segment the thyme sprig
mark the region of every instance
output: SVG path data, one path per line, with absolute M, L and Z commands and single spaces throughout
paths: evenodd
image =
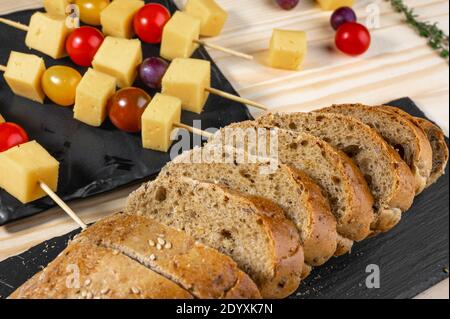
M 407 23 L 417 31 L 420 36 L 428 39 L 428 45 L 432 48 L 437 51 L 442 58 L 449 59 L 449 36 L 444 33 L 437 25 L 437 23 L 424 22 L 418 20 L 418 15 L 414 11 L 414 9 L 410 8 L 404 4 L 403 0 L 385 0 L 389 1 L 394 10 L 404 15 Z

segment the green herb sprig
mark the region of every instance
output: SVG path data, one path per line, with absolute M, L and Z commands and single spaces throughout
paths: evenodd
M 449 36 L 444 33 L 437 25 L 436 23 L 424 22 L 418 20 L 418 16 L 411 7 L 410 8 L 404 4 L 403 0 L 385 0 L 389 1 L 394 10 L 404 15 L 407 23 L 417 31 L 420 36 L 428 39 L 428 45 L 432 48 L 437 51 L 442 58 L 447 59 L 449 58 Z

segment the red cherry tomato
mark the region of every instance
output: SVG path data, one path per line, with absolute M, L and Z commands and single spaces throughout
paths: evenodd
M 18 125 L 10 122 L 0 123 L 0 152 L 5 151 L 15 146 L 28 142 L 29 140 L 28 136 L 25 130 Z
M 104 39 L 103 35 L 98 29 L 91 27 L 87 26 L 83 26 L 73 31 L 68 37 L 66 43 L 66 50 L 73 62 L 81 66 L 86 67 L 90 66 L 95 55 L 102 43 Z
M 160 43 L 161 41 L 163 29 L 165 25 L 171 16 L 167 8 L 160 4 L 154 3 L 150 3 L 141 8 L 134 17 L 134 28 L 135 32 L 140 39 L 145 42 L 155 44 Z
M 340 26 L 336 33 L 335 40 L 336 45 L 338 49 L 347 54 L 354 56 L 362 54 L 367 51 L 369 47 L 371 42 L 371 38 L 370 34 L 368 30 L 364 25 L 354 22 L 347 22 Z
M 123 131 L 131 133 L 136 133 L 141 131 L 141 117 L 152 98 L 144 91 L 138 88 L 132 87 L 119 90 L 109 101 L 108 108 L 109 117 L 114 126 Z

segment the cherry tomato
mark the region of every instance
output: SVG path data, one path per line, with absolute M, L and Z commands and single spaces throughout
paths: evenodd
M 80 11 L 80 20 L 85 23 L 91 25 L 101 25 L 100 16 L 100 12 L 104 9 L 110 4 L 110 0 L 76 0 L 75 3 L 78 7 Z
M 336 33 L 335 40 L 336 45 L 338 49 L 347 54 L 354 56 L 362 54 L 367 51 L 370 45 L 371 41 L 371 37 L 369 32 L 367 28 L 361 24 L 354 22 L 347 22 L 340 26 Z
M 95 55 L 99 48 L 103 42 L 104 38 L 103 34 L 95 28 L 86 26 L 83 26 L 73 31 L 68 37 L 66 41 L 66 50 L 74 63 L 81 66 L 86 67 L 90 66 Z
M 111 121 L 118 129 L 131 133 L 136 133 L 141 131 L 141 117 L 152 98 L 144 91 L 138 88 L 132 87 L 119 90 L 109 101 L 108 108 L 109 117 Z
M 150 3 L 141 8 L 137 13 L 134 18 L 134 30 L 138 37 L 143 41 L 149 43 L 156 44 L 161 42 L 162 34 L 164 26 L 171 17 L 170 13 L 167 8 L 160 4 L 154 3 Z
M 0 123 L 0 152 L 5 151 L 15 146 L 28 142 L 29 138 L 26 132 L 23 128 L 16 124 L 9 122 Z
M 74 104 L 75 99 L 76 89 L 82 77 L 78 71 L 72 68 L 64 66 L 53 66 L 46 70 L 42 78 L 42 87 L 47 97 L 55 103 L 62 106 L 69 106 Z

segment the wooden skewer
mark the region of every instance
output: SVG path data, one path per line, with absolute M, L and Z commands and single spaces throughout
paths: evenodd
M 212 94 L 220 96 L 230 100 L 245 104 L 250 105 L 265 111 L 268 111 L 268 107 L 262 104 L 231 94 L 214 88 L 208 87 L 204 89 Z
M 7 19 L 3 18 L 0 17 L 0 23 L 2 23 L 8 25 L 26 32 L 28 32 L 29 28 L 29 26 Z
M 194 40 L 194 42 L 200 45 L 214 49 L 220 51 L 224 52 L 228 54 L 232 55 L 249 60 L 253 60 L 254 57 L 250 55 L 246 54 L 230 49 L 224 47 L 200 40 Z
M 207 139 L 210 139 L 213 135 L 213 134 L 187 125 L 180 123 L 175 123 L 174 126 L 180 128 L 185 129 L 190 132 L 197 135 L 204 137 Z
M 87 229 L 87 225 L 82 221 L 70 207 L 51 189 L 48 185 L 41 181 L 39 181 L 39 185 L 42 190 L 51 198 L 53 199 L 55 203 L 73 219 L 83 230 Z
M 2 65 L 0 65 L 0 71 L 2 72 L 6 72 L 7 69 L 6 66 Z

